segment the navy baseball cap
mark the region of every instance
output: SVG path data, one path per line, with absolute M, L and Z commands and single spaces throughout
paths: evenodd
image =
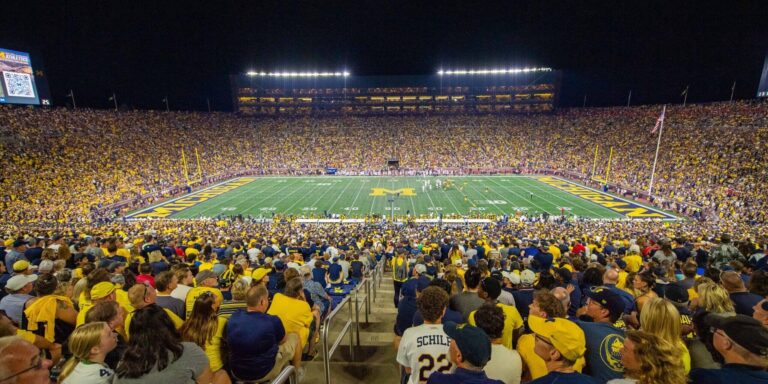
M 491 358 L 491 342 L 485 332 L 479 328 L 466 324 L 458 324 L 448 321 L 443 326 L 444 332 L 453 340 L 457 343 L 457 346 L 463 358 L 474 366 L 480 368 L 484 367 Z
M 603 307 L 609 310 L 612 316 L 619 316 L 624 313 L 625 307 L 624 302 L 620 296 L 607 287 L 599 286 L 594 288 L 591 290 L 587 291 L 587 295 L 591 300 L 595 301 Z

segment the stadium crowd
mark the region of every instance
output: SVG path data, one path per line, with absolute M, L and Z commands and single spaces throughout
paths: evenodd
M 97 382 L 230 382 L 270 379 L 289 363 L 301 369 L 302 359 L 313 356 L 320 322 L 333 305 L 328 290 L 363 276 L 381 262 L 389 266 L 395 288 L 397 361 L 411 382 L 451 383 L 456 382 L 596 382 L 683 383 L 687 382 L 768 381 L 768 279 L 765 241 L 756 243 L 722 234 L 711 238 L 686 238 L 679 222 L 662 229 L 650 222 L 638 233 L 625 222 L 584 222 L 565 226 L 547 222 L 442 229 L 428 226 L 307 226 L 221 221 L 165 220 L 113 225 L 111 233 L 67 233 L 7 238 L 2 251 L 0 315 L 0 377 L 27 383 L 46 382 L 49 370 L 62 383 Z M 433 357 L 432 363 L 419 358 L 426 354 Z
M 390 171 L 385 160 L 398 157 L 403 174 L 492 172 L 502 170 L 533 173 L 554 172 L 595 185 L 591 178 L 610 176 L 608 181 L 617 192 L 640 197 L 648 190 L 657 136 L 649 133 L 660 113 L 658 105 L 624 108 L 563 109 L 550 114 L 522 115 L 435 116 L 244 119 L 231 114 L 141 111 L 124 112 L 0 107 L 0 162 L 3 166 L 0 201 L 6 221 L 21 225 L 44 222 L 52 225 L 90 222 L 100 218 L 116 216 L 132 208 L 189 191 L 182 169 L 181 152 L 184 147 L 190 177 L 208 183 L 243 174 L 322 174 L 326 167 L 335 167 L 343 174 L 384 174 Z M 703 220 L 713 227 L 740 224 L 763 229 L 766 221 L 766 200 L 761 187 L 768 177 L 763 147 L 768 139 L 768 105 L 761 100 L 668 107 L 651 203 Z M 202 175 L 196 174 L 195 148 L 200 156 Z M 613 147 L 613 159 L 608 173 L 608 150 Z M 595 164 L 594 152 L 597 144 L 599 156 Z
M 660 112 L 656 107 L 562 110 L 549 115 L 509 116 L 356 117 L 247 120 L 223 114 L 0 108 L 0 213 L 0 257 L 0 382 L 46 383 L 49 374 L 64 383 L 227 382 L 269 380 L 290 363 L 303 375 L 302 360 L 315 355 L 319 326 L 333 305 L 328 289 L 359 278 L 382 261 L 390 268 L 395 289 L 397 362 L 411 382 L 449 383 L 464 382 L 685 383 L 768 382 L 768 289 L 765 181 L 766 103 L 739 102 L 668 108 L 652 201 L 664 207 L 691 215 L 696 220 L 673 222 L 639 221 L 524 221 L 453 228 L 423 225 L 306 225 L 256 222 L 240 218 L 200 220 L 105 221 L 130 208 L 189 191 L 179 158 L 183 146 L 191 171 L 195 147 L 201 156 L 203 183 L 242 174 L 321 174 L 327 165 L 346 173 L 386 174 L 386 159 L 397 156 L 404 173 L 465 173 L 501 170 L 562 173 L 590 184 L 595 143 L 603 152 L 614 147 L 609 182 L 630 195 L 648 188 L 656 138 L 649 132 Z M 599 160 L 596 175 L 605 175 L 607 160 Z

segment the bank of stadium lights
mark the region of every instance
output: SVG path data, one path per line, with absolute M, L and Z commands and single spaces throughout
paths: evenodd
M 520 68 L 498 69 L 487 69 L 465 70 L 438 70 L 437 73 L 439 76 L 458 75 L 488 75 L 511 74 L 525 73 L 536 72 L 547 72 L 553 70 L 550 68 L 543 67 L 541 68 Z
M 309 77 L 349 77 L 351 73 L 347 71 L 339 72 L 261 72 L 249 71 L 245 74 L 252 77 L 300 77 L 304 78 Z

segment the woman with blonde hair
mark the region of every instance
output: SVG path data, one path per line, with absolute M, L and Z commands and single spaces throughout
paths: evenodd
M 721 285 L 713 283 L 704 283 L 706 284 L 699 285 L 697 289 L 699 296 L 697 300 L 698 309 L 723 316 L 732 316 L 736 314 L 733 303 L 730 299 L 728 292 Z
M 191 314 L 179 331 L 180 332 L 182 341 L 192 342 L 196 344 L 205 351 L 210 363 L 210 367 L 215 383 L 229 383 L 230 379 L 224 367 L 221 348 L 224 329 L 227 321 L 224 317 L 218 316 L 218 312 L 221 302 L 219 296 L 207 291 L 196 298 Z
M 73 331 L 69 338 L 68 347 L 73 356 L 64 364 L 57 383 L 67 384 L 86 383 L 99 383 L 108 384 L 113 382 L 115 372 L 105 364 L 106 355 L 116 347 L 117 343 L 116 334 L 106 322 L 93 322 L 82 325 Z
M 673 304 L 665 299 L 657 298 L 651 298 L 645 304 L 643 310 L 640 315 L 640 320 L 641 330 L 655 335 L 660 338 L 674 344 L 682 350 L 682 359 L 686 374 L 691 370 L 691 358 L 688 350 L 682 339 L 681 321 L 679 312 Z
M 608 381 L 609 384 L 633 383 L 642 384 L 687 384 L 687 376 L 684 369 L 681 357 L 681 351 L 676 345 L 648 332 L 629 330 L 626 335 L 621 356 L 621 360 L 624 367 L 625 378 Z

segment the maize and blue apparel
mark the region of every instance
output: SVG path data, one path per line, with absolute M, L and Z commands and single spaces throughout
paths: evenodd
M 268 374 L 273 368 L 281 340 L 285 337 L 285 329 L 279 317 L 257 312 L 248 312 L 244 310 L 239 310 L 232 315 L 227 323 L 225 332 L 230 351 L 230 363 L 231 371 L 236 378 L 243 380 L 257 380 Z

